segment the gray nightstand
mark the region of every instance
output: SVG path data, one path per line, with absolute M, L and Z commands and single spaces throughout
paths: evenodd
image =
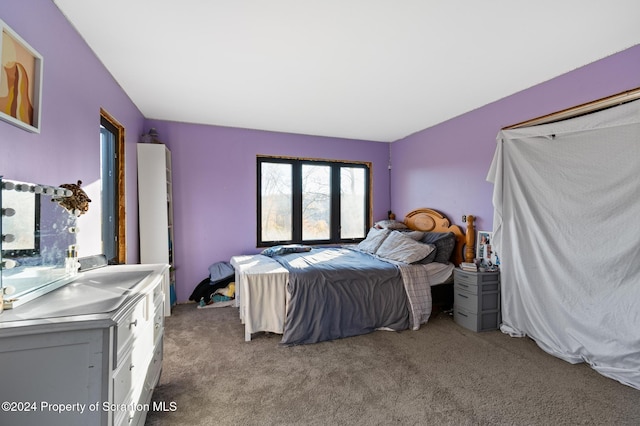
M 456 268 L 454 272 L 454 319 L 457 324 L 475 332 L 493 330 L 498 329 L 501 321 L 500 310 L 500 272 L 469 272 Z

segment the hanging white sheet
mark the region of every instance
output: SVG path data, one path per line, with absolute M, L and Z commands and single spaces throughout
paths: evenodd
M 571 363 L 586 362 L 603 375 L 640 389 L 640 100 L 588 115 L 560 122 L 526 128 L 502 131 L 497 135 L 497 147 L 487 180 L 494 183 L 494 248 L 501 260 L 502 314 L 502 331 L 513 336 L 530 336 L 544 350 Z

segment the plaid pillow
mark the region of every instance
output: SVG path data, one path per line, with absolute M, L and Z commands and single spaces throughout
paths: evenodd
M 434 250 L 434 246 L 420 243 L 397 231 L 392 231 L 375 253 L 377 255 L 383 258 L 405 263 L 413 263 L 425 258 L 430 253 Z
M 358 244 L 357 248 L 370 254 L 374 254 L 387 237 L 392 230 L 384 229 L 371 228 L 368 233 L 365 239 Z

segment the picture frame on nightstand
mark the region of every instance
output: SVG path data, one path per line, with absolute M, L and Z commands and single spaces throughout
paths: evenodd
M 476 259 L 480 259 L 483 265 L 495 265 L 497 262 L 497 257 L 492 245 L 493 241 L 493 233 L 488 231 L 478 231 L 477 237 L 476 254 Z

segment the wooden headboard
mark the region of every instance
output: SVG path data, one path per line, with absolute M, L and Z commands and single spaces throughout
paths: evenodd
M 435 210 L 427 208 L 420 208 L 410 212 L 405 216 L 404 223 L 411 229 L 426 232 L 453 232 L 456 237 L 456 245 L 451 260 L 457 266 L 464 261 L 467 262 L 472 262 L 475 255 L 475 240 L 474 217 L 470 215 L 466 215 L 467 221 L 467 229 L 465 233 L 460 226 L 452 225 L 447 217 Z

